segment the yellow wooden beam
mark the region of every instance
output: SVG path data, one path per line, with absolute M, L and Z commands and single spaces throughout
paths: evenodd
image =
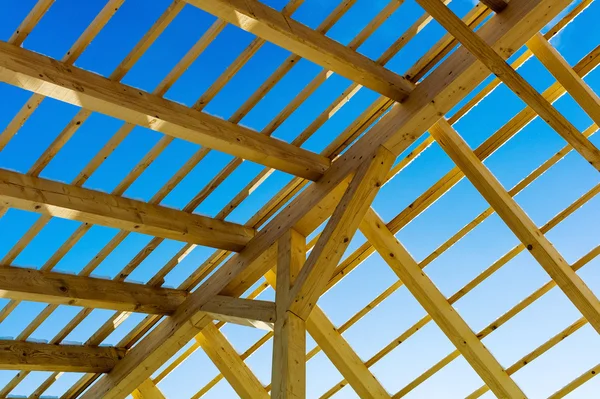
M 118 361 L 124 357 L 126 350 L 112 347 L 92 347 L 76 345 L 59 345 L 9 340 L 0 340 L 0 369 L 11 370 L 36 371 L 53 371 L 95 373 L 105 373 L 111 370 Z
M 288 310 L 290 289 L 306 259 L 306 238 L 293 229 L 289 229 L 278 241 L 276 302 L 277 318 L 275 325 L 273 344 L 272 383 L 271 397 L 277 399 L 304 399 L 306 395 L 306 322 Z M 275 281 L 271 281 L 272 285 L 275 289 Z
M 288 310 L 295 314 L 305 321 L 323 292 L 334 270 L 355 233 L 363 216 L 383 184 L 387 175 L 395 160 L 395 156 L 383 146 L 377 152 L 365 160 L 354 176 L 344 195 L 339 203 L 294 283 L 290 293 L 290 304 Z
M 493 11 L 497 13 L 498 13 L 504 10 L 508 4 L 509 3 L 505 0 L 481 0 L 481 2 Z
M 225 377 L 232 387 L 241 398 L 250 399 L 269 398 L 268 393 L 256 377 L 244 362 L 222 333 L 211 323 L 196 338 L 208 356 Z
M 134 399 L 165 399 L 165 397 L 156 385 L 153 383 L 151 379 L 147 379 L 135 390 L 131 393 Z
M 460 169 L 535 258 L 595 329 L 600 333 L 600 301 L 568 264 L 511 196 L 507 192 L 488 169 L 482 163 L 459 135 L 444 119 L 430 129 L 431 134 Z
M 600 151 L 586 138 L 559 112 L 497 53 L 485 40 L 472 30 L 440 0 L 418 0 L 416 1 L 470 52 L 528 105 L 594 167 L 600 171 Z
M 524 394 L 489 351 L 477 337 L 468 325 L 453 308 L 448 301 L 406 250 L 396 239 L 376 213 L 370 208 L 361 224 L 361 231 L 375 248 L 421 305 L 479 375 L 495 394 L 498 398 L 525 398 Z
M 254 230 L 244 226 L 143 202 L 80 187 L 0 169 L 0 202 L 2 206 L 22 209 L 47 215 L 120 229 L 212 247 L 237 251 L 241 250 L 254 235 Z
M 248 299 L 218 295 L 202 306 L 202 310 L 215 319 L 226 322 L 264 329 L 265 330 L 273 330 L 273 324 L 276 319 L 276 310 L 274 302 L 254 299 Z
M 362 398 L 390 398 L 390 396 L 381 384 L 374 376 L 338 330 L 319 307 L 315 307 L 308 317 L 306 324 L 306 329 L 324 353 L 336 368 L 344 377 L 357 394 Z M 264 275 L 268 283 L 277 290 L 276 285 L 275 273 L 271 270 Z M 286 312 L 294 316 L 291 312 Z
M 330 38 L 299 23 L 287 16 L 255 0 L 187 0 L 187 2 L 212 14 L 225 21 L 249 32 L 343 76 L 385 96 L 397 101 L 402 101 L 413 90 L 414 85 L 401 76 L 390 71 L 370 59 Z
M 281 141 L 179 104 L 108 79 L 98 75 L 4 42 L 0 42 L 0 80 L 20 88 L 123 120 L 127 122 L 161 132 L 167 135 L 194 143 L 312 180 L 318 179 L 328 167 L 330 162 L 327 158 Z
M 600 98 L 574 70 L 562 56 L 548 41 L 544 36 L 538 33 L 531 38 L 527 43 L 527 45 L 537 58 L 550 72 L 556 79 L 591 118 L 597 126 L 600 126 Z
M 18 300 L 30 301 L 95 308 L 100 308 L 121 311 L 128 311 L 153 314 L 168 314 L 174 312 L 188 295 L 187 291 L 155 287 L 139 284 L 45 271 L 0 265 L 0 297 Z

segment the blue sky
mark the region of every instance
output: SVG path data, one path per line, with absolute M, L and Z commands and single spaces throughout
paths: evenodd
M 449 297 L 519 242 L 496 215 L 491 216 L 425 269 L 442 292 Z M 483 341 L 506 368 L 581 316 L 556 287 Z M 455 307 L 476 332 L 549 280 L 531 256 L 523 252 L 457 303 Z M 470 183 L 465 179 L 396 235 L 419 262 L 488 206 Z M 74 65 L 108 76 L 170 4 L 169 0 L 127 0 Z M 587 325 L 513 376 L 531 398 L 547 397 L 600 360 L 600 341 L 593 329 Z M 515 198 L 531 217 L 540 226 L 600 182 L 597 171 L 572 152 Z M 187 5 L 121 82 L 151 92 L 216 19 Z M 370 369 L 390 393 L 395 393 L 454 349 L 436 325 L 430 323 Z M 369 358 L 425 314 L 406 289 L 401 288 L 343 334 L 363 360 Z M 485 161 L 507 190 L 565 145 L 563 139 L 537 118 Z M 0 167 L 26 173 L 79 109 L 47 98 L 0 154 Z M 29 49 L 60 59 L 107 2 L 103 0 L 57 0 L 22 46 Z M 191 107 L 254 37 L 229 25 L 164 96 Z M 319 303 L 334 323 L 339 326 L 397 279 L 378 255 L 373 255 L 321 298 Z M 455 166 L 435 143 L 381 190 L 373 206 L 387 222 Z M 43 171 L 40 176 L 69 183 L 118 130 L 123 122 L 94 113 Z M 267 43 L 203 110 L 228 119 L 290 53 Z M 454 126 L 474 149 L 523 108 L 524 104 L 502 85 Z M 136 127 L 83 186 L 110 193 L 161 138 L 159 133 Z M 571 264 L 599 244 L 600 199 L 594 198 L 546 235 Z M 243 125 L 261 131 L 322 69 L 303 59 L 240 121 Z M 200 147 L 175 139 L 123 195 L 148 201 Z M 482 382 L 461 356 L 408 395 L 415 398 L 463 397 L 480 386 Z M 351 82 L 334 74 L 272 134 L 279 139 L 293 141 Z M 595 2 L 552 41 L 572 66 L 600 43 L 600 30 L 592 28 L 600 15 L 600 6 Z M 158 385 L 169 398 L 190 397 L 219 372 L 200 349 Z M 11 264 L 40 268 L 78 227 L 78 222 L 53 219 Z M 213 151 L 160 203 L 182 209 L 233 157 Z M 423 13 L 413 0 L 407 0 L 358 50 L 375 60 Z M 319 153 L 378 96 L 364 87 L 302 146 Z M 95 225 L 58 263 L 55 270 L 77 273 L 117 234 L 116 230 Z M 246 161 L 195 210 L 214 217 L 263 167 Z M 384 0 L 359 0 L 327 34 L 345 45 L 389 3 Z M 276 171 L 226 219 L 243 224 L 292 178 Z M 433 21 L 386 65 L 401 75 L 445 32 Z M 12 209 L 0 219 L 0 260 L 4 257 L 40 216 Z M 95 270 L 93 274 L 113 278 L 151 239 L 145 235 L 131 234 Z M 307 364 L 308 398 L 318 397 L 342 378 L 321 352 Z M 167 239 L 129 276 L 131 281 L 147 282 L 184 244 Z M 0 40 L 7 40 L 34 5 L 34 0 L 3 2 L 0 17 Z M 43 308 L 44 304 L 22 303 L 0 326 L 0 336 L 16 337 Z M 28 99 L 30 93 L 0 83 L 0 129 L 4 128 Z M 337 6 L 338 0 L 307 0 L 292 17 L 314 29 Z M 33 340 L 50 340 L 81 309 L 62 306 L 30 336 Z M 166 277 L 166 285 L 177 286 L 214 251 L 207 248 L 196 248 Z M 115 312 L 96 310 L 66 338 L 70 342 L 84 342 Z M 537 60 L 531 59 L 518 71 L 540 92 L 555 81 Z M 240 354 L 262 335 L 262 331 L 227 325 L 222 330 Z M 591 125 L 591 120 L 567 94 L 554 104 L 581 131 Z M 267 343 L 246 362 L 264 384 L 269 383 L 271 348 Z M 600 261 L 596 258 L 579 273 L 596 293 L 600 296 Z M 50 373 L 33 372 L 11 393 L 29 396 Z M 144 317 L 133 314 L 103 343 L 115 345 Z M 67 372 L 45 394 L 60 396 L 80 375 Z M 600 389 L 600 380 L 594 378 L 570 397 L 589 398 Z M 205 396 L 219 398 L 237 396 L 224 380 Z M 470 0 L 454 0 L 450 6 L 460 16 L 474 6 Z M 594 71 L 585 78 L 590 87 L 600 91 L 600 73 Z M 349 247 L 348 255 L 365 241 L 359 232 Z M 17 372 L 1 371 L 0 386 L 8 382 Z M 356 394 L 347 386 L 335 397 L 352 398 Z M 279 10 L 286 4 L 284 0 L 264 1 Z M 268 289 L 260 298 L 273 299 L 273 292 Z M 594 135 L 591 141 L 600 146 L 600 139 Z

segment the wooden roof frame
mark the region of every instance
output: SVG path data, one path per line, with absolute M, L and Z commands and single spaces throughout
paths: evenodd
M 291 19 L 303 0 L 292 0 L 280 13 L 256 0 L 175 0 L 120 65 L 106 78 L 72 65 L 126 0 L 110 0 L 61 61 L 22 48 L 23 41 L 52 5 L 53 0 L 39 0 L 7 43 L 0 42 L 0 80 L 34 93 L 0 135 L 1 151 L 47 96 L 82 108 L 26 174 L 0 170 L 0 217 L 11 207 L 43 214 L 0 262 L 0 290 L 10 301 L 0 312 L 1 322 L 23 301 L 47 302 L 47 306 L 15 340 L 1 340 L 0 369 L 21 370 L 0 392 L 4 398 L 33 370 L 54 372 L 32 395 L 41 395 L 62 372 L 80 371 L 86 374 L 62 396 L 66 398 L 164 398 L 157 385 L 196 349 L 202 348 L 221 373 L 195 396 L 199 398 L 224 377 L 240 397 L 305 398 L 305 363 L 321 349 L 345 378 L 322 396 L 327 399 L 349 384 L 361 398 L 401 398 L 461 354 L 486 384 L 468 397 L 475 398 L 490 390 L 498 397 L 525 397 L 511 375 L 587 323 L 600 334 L 600 301 L 575 272 L 600 254 L 600 245 L 570 266 L 544 235 L 598 193 L 600 185 L 593 188 L 545 225 L 538 228 L 512 198 L 572 150 L 600 171 L 600 152 L 589 139 L 600 126 L 600 99 L 582 78 L 600 63 L 600 46 L 573 67 L 548 42 L 593 1 L 582 0 L 543 35 L 539 32 L 572 2 L 567 0 L 485 0 L 460 20 L 441 0 L 416 0 L 427 12 L 376 61 L 361 55 L 356 49 L 403 3 L 394 0 L 345 47 L 324 35 L 354 3 L 343 1 L 315 31 Z M 506 370 L 482 344 L 481 340 L 557 285 L 584 316 Z M 448 299 L 421 270 L 495 211 L 522 242 Z M 453 304 L 526 248 L 553 279 L 477 334 L 454 310 Z M 393 235 L 459 182 L 465 176 L 491 206 L 418 264 Z M 187 3 L 219 18 L 151 94 L 119 82 L 183 8 Z M 569 143 L 509 191 L 503 188 L 482 161 L 538 115 Z M 341 334 L 404 284 L 428 314 L 372 358 L 363 362 Z M 397 393 L 389 394 L 368 368 L 433 319 L 457 349 Z M 190 109 L 162 96 L 229 23 L 258 36 Z M 457 166 L 387 224 L 370 207 L 379 189 L 435 140 Z M 336 327 L 317 305 L 318 298 L 376 250 L 400 279 L 340 327 Z M 70 185 L 38 177 L 40 173 L 94 111 L 126 122 Z M 293 53 L 228 121 L 203 113 L 204 108 L 266 41 Z M 502 82 L 528 106 L 475 150 L 471 150 L 452 125 Z M 137 125 L 165 134 L 111 195 L 81 187 Z M 240 121 L 301 57 L 325 68 L 261 133 L 239 125 Z M 176 137 L 202 146 L 148 203 L 124 198 L 124 192 Z M 269 136 L 334 72 L 354 83 L 294 141 L 289 144 Z M 364 86 L 382 95 L 320 154 L 299 148 L 320 126 Z M 54 216 L 83 222 L 40 270 L 12 267 L 17 256 Z M 159 203 L 213 149 L 236 157 L 181 210 L 166 208 Z M 77 276 L 51 271 L 57 263 L 94 224 L 116 228 L 120 231 Z M 244 159 L 266 166 L 215 218 L 192 214 L 199 204 L 241 165 Z M 401 77 L 384 66 L 432 18 L 449 32 Z M 243 226 L 223 220 L 276 169 L 296 177 Z M 154 237 L 113 281 L 91 277 L 91 273 L 133 231 Z M 126 282 L 126 278 L 165 239 L 183 241 L 185 246 L 145 285 Z M 83 310 L 48 344 L 25 341 L 59 305 L 83 306 Z M 165 276 L 198 245 L 218 249 L 178 289 L 161 288 Z M 97 307 L 118 311 L 83 345 L 65 345 L 64 338 Z M 219 330 L 226 322 L 267 330 L 264 336 L 246 352 L 239 355 Z M 273 337 L 273 385 L 263 386 L 243 360 Z M 536 56 L 558 81 L 541 94 L 515 71 L 531 56 Z M 595 123 L 581 133 L 551 104 L 567 91 Z M 98 346 L 132 311 L 148 314 L 115 348 Z M 562 398 L 600 372 L 597 365 L 551 396 Z M 492 73 L 497 77 L 452 115 L 447 114 Z M 341 258 L 358 228 L 368 241 L 345 259 Z M 156 377 L 155 372 L 191 340 L 193 344 Z M 270 285 L 276 292 L 275 302 L 255 299 Z M 427 132 L 431 134 L 397 163 L 397 158 Z M 510 65 L 505 60 L 525 45 L 528 49 Z M 306 353 L 306 331 L 318 345 Z M 307 238 L 326 221 L 323 231 L 307 242 Z M 246 294 L 264 276 L 265 282 Z

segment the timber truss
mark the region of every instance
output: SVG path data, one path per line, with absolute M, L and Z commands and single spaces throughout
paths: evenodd
M 26 173 L 0 169 L 1 216 L 14 209 L 40 214 L 0 262 L 0 290 L 9 300 L 0 313 L 3 322 L 24 300 L 48 304 L 14 340 L 0 340 L 0 369 L 19 370 L 0 392 L 5 397 L 37 370 L 53 372 L 29 396 L 40 397 L 69 372 L 83 373 L 61 398 L 164 398 L 158 386 L 200 347 L 221 373 L 192 396 L 199 399 L 224 378 L 241 398 L 306 398 L 306 363 L 321 351 L 343 377 L 322 398 L 350 389 L 361 398 L 402 398 L 460 356 L 483 382 L 468 398 L 476 398 L 488 391 L 501 398 L 523 398 L 528 393 L 514 381 L 514 374 L 587 324 L 600 334 L 600 300 L 576 272 L 600 254 L 598 245 L 574 263 L 567 263 L 545 235 L 598 194 L 598 184 L 541 227 L 534 223 L 513 198 L 573 151 L 592 169 L 600 170 L 600 152 L 590 140 L 600 124 L 600 99 L 583 79 L 600 62 L 599 46 L 573 66 L 548 42 L 586 9 L 593 0 L 483 0 L 460 18 L 442 0 L 415 0 L 425 12 L 375 61 L 356 51 L 396 11 L 402 10 L 402 0 L 392 0 L 345 46 L 325 35 L 357 2 L 345 0 L 314 30 L 292 19 L 304 0 L 291 0 L 280 12 L 254 0 L 175 0 L 111 74 L 105 77 L 75 66 L 76 61 L 126 1 L 110 0 L 60 61 L 29 50 L 23 45 L 55 0 L 38 0 L 7 42 L 0 42 L 0 81 L 33 93 L 0 135 L 0 149 L 6 152 L 18 131 L 48 97 L 78 107 L 78 112 Z M 580 319 L 513 364 L 502 364 L 481 341 L 551 290 L 556 285 L 580 313 Z M 422 270 L 495 213 L 518 239 L 520 243 L 448 298 Z M 522 252 L 529 253 L 552 279 L 476 333 L 452 306 Z M 425 258 L 417 262 L 395 235 L 466 177 L 490 206 Z M 214 15 L 217 19 L 151 94 L 121 81 L 185 7 L 194 7 Z M 538 116 L 567 144 L 508 191 L 482 162 Z M 403 286 L 427 313 L 368 360 L 362 359 L 342 335 Z M 456 348 L 397 392 L 388 392 L 371 368 L 432 321 Z M 256 37 L 191 108 L 165 98 L 165 94 L 230 24 Z M 317 304 L 320 297 L 376 252 L 398 278 L 359 312 L 337 327 Z M 387 223 L 370 206 L 380 190 L 420 155 L 437 145 L 456 166 Z M 125 122 L 71 183 L 41 178 L 45 169 L 86 121 L 97 112 Z M 202 111 L 268 41 L 292 53 L 227 121 Z M 522 100 L 525 107 L 473 151 L 453 126 L 502 83 Z M 82 187 L 137 126 L 163 134 L 159 141 L 110 194 Z M 240 124 L 243 118 L 303 59 L 323 68 L 260 133 Z M 123 194 L 175 139 L 194 143 L 198 149 L 149 201 L 133 200 Z M 290 144 L 271 135 L 335 73 L 352 83 Z M 17 257 L 54 218 L 70 219 L 81 223 L 40 269 L 17 268 Z M 182 210 L 160 204 L 212 150 L 234 157 Z M 361 89 L 380 95 L 319 153 L 301 147 Z M 76 276 L 52 270 L 96 224 L 119 231 Z M 192 213 L 243 164 L 245 160 L 264 167 L 213 218 Z M 434 20 L 448 32 L 401 76 L 384 66 Z M 293 178 L 243 225 L 224 220 L 277 170 Z M 130 235 L 138 232 L 153 237 L 112 281 L 91 276 L 93 272 Z M 127 277 L 162 243 L 171 240 L 186 243 L 145 285 L 128 282 Z M 163 287 L 164 278 L 199 246 L 217 249 L 177 288 Z M 27 339 L 64 304 L 82 308 L 47 344 Z M 238 353 L 220 330 L 227 322 L 266 331 L 245 353 Z M 113 315 L 81 346 L 64 341 L 95 309 L 113 310 Z M 539 92 L 515 70 L 534 56 L 556 80 L 546 91 Z M 567 92 L 594 123 L 582 132 L 552 105 Z M 264 345 L 272 345 L 272 382 L 265 387 L 245 361 Z M 145 315 L 114 347 L 100 345 L 134 313 Z M 564 385 L 552 398 L 564 397 L 592 379 L 600 370 L 598 364 Z M 360 246 L 349 247 L 357 230 L 366 238 Z M 274 289 L 274 300 L 257 299 L 261 293 Z M 307 331 L 317 345 L 307 352 Z M 403 317 L 401 310 L 387 318 Z

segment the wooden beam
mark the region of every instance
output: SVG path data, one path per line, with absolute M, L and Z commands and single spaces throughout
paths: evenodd
M 362 398 L 390 398 L 390 396 L 381 384 L 374 376 L 338 330 L 319 307 L 315 306 L 313 310 L 308 317 L 306 324 L 306 329 L 327 357 L 348 382 L 354 391 Z M 276 287 L 275 272 L 269 271 L 265 276 L 266 280 L 272 287 Z M 294 316 L 291 312 L 286 312 Z M 300 320 L 296 315 L 296 319 Z
M 146 285 L 81 276 L 7 266 L 0 266 L 0 297 L 18 300 L 41 302 L 62 305 L 70 305 L 91 308 L 98 308 L 154 314 L 169 314 L 175 311 L 188 295 L 186 291 L 180 290 L 154 287 Z
M 538 33 L 531 38 L 526 44 L 536 57 L 550 72 L 563 87 L 592 119 L 597 126 L 600 126 L 600 99 L 598 96 L 573 69 L 557 50 L 552 46 L 544 36 Z
M 525 395 L 466 323 L 454 309 L 440 291 L 422 270 L 414 259 L 396 239 L 376 213 L 371 208 L 366 214 L 361 225 L 361 231 L 375 248 L 421 305 L 460 352 L 482 379 L 499 398 L 524 398 Z
M 165 399 L 165 397 L 156 385 L 152 381 L 151 379 L 146 379 L 135 391 L 131 392 L 134 399 Z
M 165 207 L 146 203 L 75 186 L 0 169 L 0 204 L 5 207 L 11 207 L 58 217 L 151 235 L 195 244 L 236 251 L 240 251 L 254 235 L 254 229 L 243 226 Z
M 248 399 L 269 398 L 268 393 L 256 377 L 244 362 L 222 333 L 211 322 L 196 338 L 208 356 L 227 380 L 235 391 L 241 398 Z
M 328 206 L 320 203 L 351 175 L 360 163 L 364 161 L 364 154 L 372 153 L 382 144 L 396 154 L 402 152 L 489 75 L 489 71 L 462 47 L 451 54 L 419 84 L 402 104 L 393 108 L 365 135 L 335 161 L 320 180 L 303 191 L 284 209 L 279 213 L 257 234 L 240 254 L 234 256 L 224 264 L 193 293 L 172 317 L 164 320 L 129 351 L 126 357 L 107 375 L 102 377 L 83 395 L 82 399 L 122 399 L 127 395 L 177 352 L 187 342 L 212 321 L 200 309 L 210 298 L 219 293 L 229 295 L 244 291 L 271 268 L 272 264 L 258 262 L 259 266 L 255 269 L 250 267 L 290 228 L 300 221 L 315 206 Z M 494 16 L 477 31 L 504 57 L 512 55 L 512 49 L 517 49 L 555 17 L 569 4 L 571 0 L 511 0 L 511 6 L 504 10 L 501 17 Z M 236 279 L 242 273 L 251 277 L 242 280 Z
M 273 325 L 276 319 L 275 302 L 252 299 L 245 299 L 241 298 L 217 295 L 204 305 L 202 306 L 202 310 L 209 314 L 213 318 L 221 321 L 253 327 L 271 331 L 273 330 Z
M 417 2 L 469 51 L 528 105 L 595 168 L 600 171 L 600 151 L 586 138 L 559 112 L 497 53 L 484 39 L 474 32 L 455 14 L 444 4 L 439 0 L 417 0 Z
M 312 180 L 318 179 L 329 166 L 330 161 L 324 157 L 235 124 L 220 119 L 182 105 L 102 77 L 98 75 L 4 42 L 0 42 L 0 80 L 20 88 L 120 119 L 130 123 L 161 132 L 167 135 L 194 143 Z
M 11 370 L 36 371 L 53 371 L 95 373 L 105 373 L 111 370 L 119 360 L 124 357 L 126 350 L 112 347 L 93 347 L 74 345 L 58 345 L 8 340 L 0 340 L 0 369 Z
M 482 3 L 487 7 L 496 13 L 500 13 L 502 11 L 507 7 L 508 3 L 506 0 L 481 0 L 481 4 Z
M 344 195 L 340 201 L 304 265 L 301 269 L 290 293 L 288 310 L 305 321 L 323 292 L 334 270 L 355 233 L 364 215 L 383 183 L 395 160 L 395 156 L 383 146 L 377 152 L 365 160 L 354 176 Z
M 306 259 L 306 238 L 293 229 L 289 229 L 278 241 L 277 276 L 277 287 L 275 281 L 269 281 L 276 290 L 276 298 L 277 320 L 275 324 L 273 344 L 272 379 L 271 397 L 275 399 L 304 399 L 306 395 L 306 322 L 288 310 L 290 295 L 290 289 Z
M 187 0 L 187 2 L 212 14 L 225 21 L 292 52 L 303 58 L 311 61 L 396 101 L 402 101 L 413 90 L 414 85 L 402 77 L 386 69 L 372 60 L 330 38 L 299 23 L 287 16 L 255 0 Z
M 445 151 L 523 244 L 595 329 L 600 334 L 600 301 L 574 271 L 511 196 L 507 192 L 488 169 L 483 164 L 454 129 L 444 119 L 430 129 L 431 134 Z

